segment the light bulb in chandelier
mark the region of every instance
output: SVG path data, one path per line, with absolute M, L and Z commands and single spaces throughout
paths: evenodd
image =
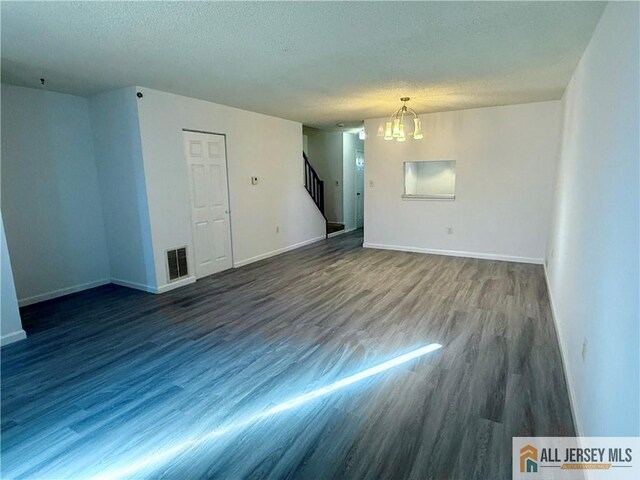
M 423 135 L 421 127 L 421 122 L 420 118 L 416 117 L 415 119 L 414 117 L 414 130 L 413 137 L 416 141 L 417 140 L 424 138 Z
M 400 142 L 404 142 L 406 140 L 404 128 L 404 124 L 400 122 L 399 127 L 399 134 L 397 138 L 396 137 L 396 141 Z
M 391 140 L 393 139 L 392 130 L 392 122 L 390 121 L 386 123 L 384 136 L 384 140 Z
M 393 122 L 393 130 L 392 134 L 393 138 L 398 138 L 400 134 L 400 124 L 401 126 L 400 120 L 399 118 L 395 118 Z

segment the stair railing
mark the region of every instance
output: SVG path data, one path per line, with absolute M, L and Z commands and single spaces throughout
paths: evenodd
M 327 232 L 326 225 L 326 218 L 324 210 L 324 182 L 319 177 L 313 166 L 309 162 L 306 154 L 303 151 L 305 183 L 305 187 L 312 198 L 317 207 L 325 218 L 325 232 Z

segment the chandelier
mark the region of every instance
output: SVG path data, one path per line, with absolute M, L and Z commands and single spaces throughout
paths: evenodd
M 412 134 L 405 134 L 404 115 L 409 112 L 413 114 L 414 130 L 412 135 L 414 139 L 418 140 L 423 138 L 421 127 L 421 121 L 416 112 L 412 109 L 407 107 L 406 104 L 410 99 L 409 97 L 403 97 L 399 99 L 404 104 L 396 112 L 391 115 L 385 126 L 384 140 L 391 140 L 395 138 L 397 142 L 404 142 L 406 139 L 406 135 L 410 135 Z

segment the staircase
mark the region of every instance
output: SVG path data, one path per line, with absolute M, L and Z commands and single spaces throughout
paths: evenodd
M 327 234 L 330 235 L 333 233 L 338 232 L 344 230 L 344 224 L 339 223 L 327 222 Z
M 319 177 L 314 169 L 309 162 L 305 153 L 303 151 L 305 182 L 305 187 L 325 219 L 325 236 L 328 236 L 328 224 L 324 209 L 324 182 Z

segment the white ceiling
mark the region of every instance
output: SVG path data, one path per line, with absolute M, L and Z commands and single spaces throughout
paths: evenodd
M 194 97 L 303 122 L 307 125 L 328 128 L 341 121 L 351 127 L 364 119 L 388 115 L 400 105 L 399 96 L 412 96 L 411 106 L 420 112 L 427 112 L 558 99 L 563 92 L 605 6 L 602 2 L 302 2 L 291 3 L 197 2 L 1 2 L 1 34 L 2 82 L 37 87 L 44 76 L 48 89 L 85 96 L 119 87 L 138 85 Z

